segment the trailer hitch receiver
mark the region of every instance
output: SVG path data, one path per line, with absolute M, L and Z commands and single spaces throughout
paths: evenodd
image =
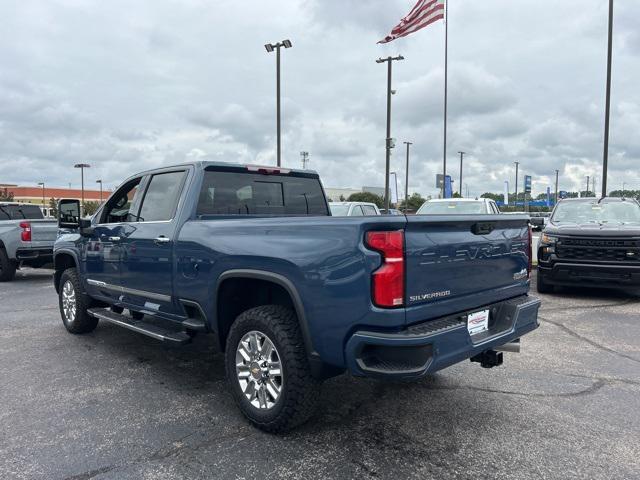
M 492 350 L 487 350 L 471 358 L 471 362 L 480 363 L 481 367 L 486 368 L 490 368 L 498 366 L 503 363 L 503 353 Z

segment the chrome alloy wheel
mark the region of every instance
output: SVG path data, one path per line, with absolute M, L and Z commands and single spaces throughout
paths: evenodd
M 283 384 L 283 378 L 280 357 L 272 341 L 264 334 L 258 331 L 250 331 L 243 336 L 236 349 L 236 373 L 240 387 L 248 401 L 255 407 L 259 409 L 270 409 L 275 405 L 281 395 Z
M 73 323 L 76 318 L 76 293 L 73 285 L 71 281 L 67 280 L 64 285 L 62 291 L 62 302 L 63 310 L 65 318 L 68 323 Z

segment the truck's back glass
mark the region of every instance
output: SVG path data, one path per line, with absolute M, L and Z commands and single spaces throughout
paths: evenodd
M 197 209 L 197 215 L 306 215 L 327 216 L 328 212 L 325 198 L 318 177 L 290 174 L 271 174 L 267 175 L 240 171 L 213 171 L 207 170 L 204 174 L 204 178 Z
M 40 208 L 35 205 L 14 205 L 0 204 L 0 220 L 8 220 L 31 219 L 43 219 L 44 217 Z

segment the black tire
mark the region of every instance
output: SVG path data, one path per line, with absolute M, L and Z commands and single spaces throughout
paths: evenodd
M 6 282 L 10 281 L 14 279 L 17 266 L 17 263 L 9 258 L 4 248 L 0 248 L 0 282 Z
M 75 268 L 70 268 L 63 272 L 60 279 L 59 296 L 59 305 L 61 317 L 64 325 L 68 332 L 75 334 L 87 333 L 93 331 L 96 327 L 98 323 L 98 319 L 88 314 L 87 309 L 91 307 L 93 302 L 91 298 L 85 293 L 83 289 Z M 67 303 L 68 309 L 65 311 L 65 298 L 71 291 L 74 295 L 75 301 L 73 304 Z M 74 311 L 72 316 L 70 311 Z
M 110 307 L 111 311 L 118 314 L 122 314 L 124 310 L 124 308 L 119 306 L 111 305 Z
M 250 309 L 238 316 L 231 328 L 226 341 L 225 364 L 227 376 L 234 399 L 243 413 L 254 426 L 269 432 L 285 432 L 306 422 L 314 413 L 319 396 L 321 383 L 312 376 L 303 340 L 296 316 L 289 308 L 276 305 L 267 305 Z M 243 392 L 236 370 L 236 355 L 239 344 L 245 335 L 255 330 L 267 337 L 273 344 L 280 362 L 282 378 L 280 395 L 271 408 L 259 408 L 251 404 Z
M 546 293 L 553 293 L 554 291 L 554 286 L 549 284 L 545 282 L 543 276 L 539 270 L 538 269 L 536 282 L 537 292 L 545 294 Z
M 144 317 L 144 313 L 136 311 L 130 310 L 129 309 L 130 315 L 134 320 L 142 320 Z

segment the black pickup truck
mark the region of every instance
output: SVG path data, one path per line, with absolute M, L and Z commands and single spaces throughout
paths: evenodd
M 640 289 L 640 204 L 634 199 L 605 197 L 600 199 L 593 198 L 571 199 L 562 200 L 556 207 L 548 225 L 544 230 L 538 246 L 538 263 L 537 290 L 542 293 L 552 292 L 555 286 L 585 285 L 603 288 L 615 288 Z

